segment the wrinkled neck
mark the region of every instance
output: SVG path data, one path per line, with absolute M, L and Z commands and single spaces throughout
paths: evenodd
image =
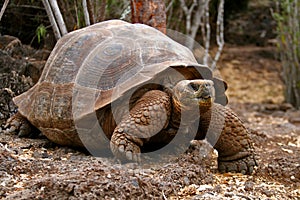
M 204 126 L 203 128 L 209 125 L 212 107 L 213 102 L 210 103 L 204 103 L 199 106 L 199 110 L 198 111 L 194 110 L 189 112 L 187 108 L 185 111 L 188 115 L 186 116 L 190 122 L 193 121 L 200 120 L 200 126 Z M 172 101 L 172 111 L 171 120 L 175 126 L 176 127 L 178 127 L 180 125 L 182 113 L 184 111 L 181 109 L 184 109 L 178 101 L 173 96 Z M 196 119 L 196 118 L 200 116 L 200 119 Z M 189 113 L 193 113 L 195 114 L 190 114 L 189 116 Z M 199 112 L 201 113 L 196 113 Z
M 212 105 L 212 103 L 207 103 L 205 104 L 200 104 L 199 108 L 200 112 L 200 114 L 203 114 L 211 111 Z
M 211 103 L 207 103 L 203 104 L 200 106 L 198 107 L 196 104 L 194 107 L 191 105 L 185 106 L 187 107 L 182 106 L 180 102 L 176 99 L 173 96 L 172 99 L 172 112 L 171 121 L 173 121 L 176 125 L 176 127 L 180 125 L 181 122 L 181 125 L 187 125 L 199 120 L 199 116 L 201 119 L 201 115 L 207 115 L 211 110 Z
M 174 127 L 178 128 L 180 126 L 181 116 L 181 107 L 178 101 L 172 97 L 172 111 L 171 118 L 170 122 L 171 120 L 171 125 Z

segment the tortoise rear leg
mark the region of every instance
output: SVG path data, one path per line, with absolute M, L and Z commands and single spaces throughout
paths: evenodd
M 23 116 L 18 112 L 15 114 L 7 120 L 5 127 L 5 128 L 9 128 L 8 131 L 8 132 L 13 133 L 17 133 L 19 137 L 26 137 L 30 136 L 33 129 L 31 123 Z
M 232 110 L 228 108 L 218 104 L 214 104 L 212 113 L 215 115 L 223 115 L 224 122 L 221 134 L 217 142 L 214 147 L 218 150 L 219 155 L 218 162 L 218 168 L 221 173 L 228 172 L 233 172 L 245 174 L 251 174 L 257 164 L 254 155 L 254 150 L 250 136 L 248 131 L 241 121 Z M 220 117 L 213 116 L 212 119 L 220 119 Z M 211 122 L 212 125 L 217 122 Z
M 157 90 L 152 90 L 143 95 L 137 102 L 135 106 L 131 109 L 129 115 L 122 118 L 121 122 L 117 126 L 114 131 L 111 138 L 110 146 L 112 151 L 115 156 L 122 160 L 126 160 L 139 162 L 141 150 L 140 149 L 143 145 L 151 137 L 159 132 L 168 125 L 171 110 L 170 99 L 167 93 Z

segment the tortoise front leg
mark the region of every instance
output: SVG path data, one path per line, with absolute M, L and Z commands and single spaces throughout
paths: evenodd
M 212 114 L 210 126 L 212 131 L 217 130 L 221 130 L 221 133 L 214 147 L 214 148 L 218 150 L 219 157 L 218 158 L 218 167 L 220 172 L 235 172 L 245 174 L 251 174 L 254 168 L 257 164 L 254 155 L 254 150 L 249 132 L 240 119 L 236 115 L 232 110 L 219 104 L 214 104 L 212 107 Z M 209 131 L 206 137 L 210 140 L 210 138 L 214 133 Z M 224 119 L 222 120 L 215 120 L 217 119 Z
M 158 133 L 163 129 L 167 127 L 169 120 L 171 109 L 170 98 L 167 93 L 157 90 L 153 90 L 146 93 L 137 101 L 135 105 L 130 111 L 129 115 L 123 117 L 121 121 L 114 130 L 111 139 L 110 146 L 112 151 L 115 156 L 122 160 L 140 161 L 140 155 L 141 151 L 140 149 L 148 139 Z

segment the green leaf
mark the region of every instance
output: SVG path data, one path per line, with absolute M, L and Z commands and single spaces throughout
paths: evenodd
M 42 23 L 41 25 L 37 27 L 36 32 L 37 37 L 38 39 L 38 43 L 42 42 L 41 41 L 41 39 L 45 38 L 47 32 L 46 28 Z

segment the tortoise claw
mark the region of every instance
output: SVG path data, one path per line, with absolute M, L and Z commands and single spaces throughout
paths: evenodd
M 127 161 L 140 162 L 141 160 L 140 155 L 141 153 L 140 148 L 138 145 L 131 141 L 123 135 L 118 137 L 118 135 L 113 135 L 110 145 L 112 153 L 119 159 L 122 161 Z
M 254 170 L 255 166 L 257 166 L 256 160 L 255 159 L 253 155 L 248 156 L 241 159 L 230 161 L 225 161 L 219 160 L 218 163 L 218 167 L 220 172 L 223 173 L 229 172 L 247 174 L 252 174 Z

